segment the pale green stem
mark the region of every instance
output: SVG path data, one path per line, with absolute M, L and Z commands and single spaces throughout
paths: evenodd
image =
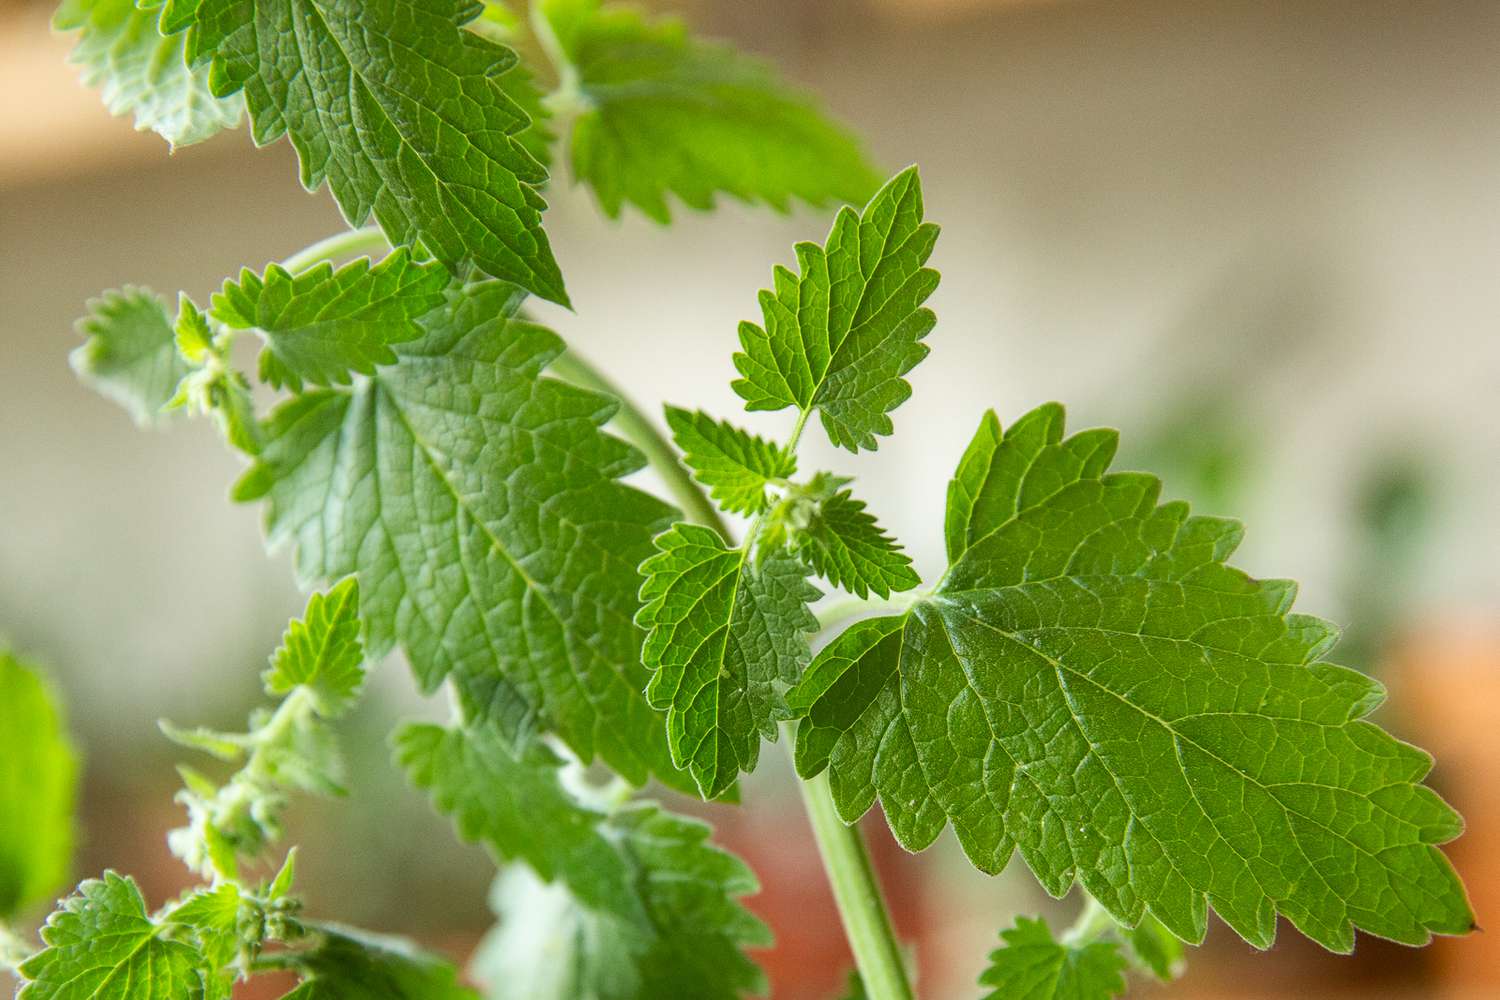
M 1061 937 L 1061 943 L 1071 946 L 1082 945 L 1094 940 L 1115 929 L 1117 924 L 1103 905 L 1090 895 L 1085 894 L 1084 906 L 1074 923 Z
M 382 230 L 374 225 L 336 234 L 314 243 L 285 259 L 281 264 L 286 270 L 294 273 L 299 272 L 324 261 L 374 252 L 387 248 L 389 244 Z

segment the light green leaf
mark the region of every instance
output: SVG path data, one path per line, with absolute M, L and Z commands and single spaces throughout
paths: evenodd
M 74 841 L 74 813 L 78 766 L 57 702 L 38 673 L 4 650 L 0 650 L 0 923 L 51 897 L 67 878 Z
M 424 318 L 425 338 L 396 348 L 398 361 L 349 391 L 312 391 L 283 404 L 267 422 L 265 450 L 234 491 L 239 500 L 266 498 L 270 541 L 295 543 L 299 575 L 305 583 L 357 574 L 369 653 L 377 658 L 399 641 L 426 691 L 453 675 L 468 718 L 518 734 L 541 722 L 556 730 L 581 758 L 598 756 L 638 785 L 653 774 L 680 788 L 690 780 L 672 765 L 662 718 L 644 699 L 649 674 L 640 661 L 636 567 L 652 551 L 650 538 L 670 524 L 672 508 L 617 481 L 643 464 L 638 452 L 600 430 L 617 409 L 615 401 L 540 374 L 563 347 L 556 335 L 515 315 L 524 296 L 511 286 L 489 282 L 452 292 L 451 305 Z
M 1054 939 L 1044 920 L 1018 917 L 1014 927 L 1000 933 L 1006 945 L 992 952 L 989 966 L 980 979 L 980 985 L 994 987 L 985 1000 L 1110 1000 L 1123 994 L 1126 988 L 1123 972 L 1126 965 L 1116 942 L 1098 940 L 1078 945 L 1061 943 Z
M 950 822 L 970 859 L 986 873 L 1001 870 L 1016 846 L 1045 887 L 1059 896 L 1077 879 L 1118 921 L 1132 927 L 1149 911 L 1184 941 L 1202 941 L 1209 904 L 1252 945 L 1270 946 L 1279 914 L 1330 950 L 1349 951 L 1357 928 L 1412 945 L 1473 927 L 1464 889 L 1437 846 L 1459 835 L 1462 821 L 1422 782 L 1432 760 L 1364 719 L 1384 696 L 1373 680 L 1322 659 L 1337 637 L 1326 621 L 1290 612 L 1296 588 L 1288 581 L 1257 581 L 1226 565 L 1242 534 L 1234 521 L 1189 516 L 1185 503 L 1157 504 L 1160 482 L 1145 474 L 1104 474 L 1114 448 L 1114 432 L 1090 431 L 1063 440 L 1063 409 L 1052 404 L 1026 416 L 992 448 L 986 476 L 971 476 L 947 528 L 967 545 L 935 591 L 904 614 L 858 622 L 821 651 L 788 701 L 807 716 L 798 735 L 797 764 L 804 776 L 827 769 L 839 813 L 852 822 L 880 798 L 896 837 L 911 850 L 925 848 Z M 988 417 L 979 438 L 992 442 L 995 428 Z
M 213 317 L 230 328 L 260 330 L 267 343 L 260 356 L 260 378 L 276 386 L 301 391 L 304 380 L 321 386 L 349 384 L 352 372 L 372 375 L 377 365 L 395 362 L 392 344 L 417 339 L 423 332 L 416 319 L 443 304 L 448 275 L 440 263 L 416 263 L 405 248 L 398 248 L 373 267 L 369 258 L 359 258 L 336 270 L 326 261 L 293 275 L 277 264 L 269 265 L 263 276 L 242 269 L 238 281 L 226 281 L 211 303 Z
M 330 719 L 344 714 L 357 699 L 365 680 L 364 651 L 359 635 L 359 593 L 357 580 L 349 577 L 324 594 L 315 594 L 310 598 L 303 621 L 294 619 L 289 623 L 281 645 L 272 656 L 272 666 L 262 677 L 268 694 L 285 695 L 301 686 L 312 694 L 319 714 Z
M 901 546 L 881 529 L 862 501 L 854 499 L 848 489 L 834 489 L 812 503 L 803 523 L 787 533 L 795 554 L 806 561 L 813 571 L 835 586 L 866 598 L 871 591 L 887 599 L 891 592 L 911 590 L 921 582 Z
M 725 46 L 694 39 L 676 19 L 650 19 L 627 6 L 601 6 L 594 0 L 548 0 L 539 6 L 543 22 L 559 48 L 565 81 L 573 81 L 583 108 L 575 120 L 570 142 L 573 176 L 593 189 L 605 214 L 616 218 L 627 201 L 663 224 L 670 220 L 669 194 L 698 210 L 712 209 L 717 192 L 785 211 L 796 198 L 817 206 L 832 201 L 863 202 L 880 180 L 867 162 L 859 142 L 843 127 L 825 116 L 810 98 L 783 83 L 768 67 Z
M 265 145 L 288 134 L 301 159 L 303 184 L 312 190 L 326 181 L 350 225 L 360 225 L 373 214 L 393 245 L 419 243 L 453 272 L 469 261 L 488 274 L 511 280 L 544 298 L 567 305 L 562 279 L 540 220 L 545 203 L 538 191 L 548 175 L 519 138 L 531 121 L 497 78 L 517 65 L 515 53 L 464 28 L 481 8 L 467 0 L 203 0 L 195 5 L 173 4 L 162 24 L 168 30 L 192 25 L 187 54 L 194 66 L 211 59 L 210 85 L 221 98 L 243 90 L 257 144 Z
M 129 287 L 109 292 L 89 302 L 87 315 L 77 323 L 77 331 L 89 339 L 70 354 L 71 365 L 80 378 L 128 410 L 139 425 L 157 423 L 163 409 L 190 368 L 178 355 L 173 325 L 164 302 L 148 289 Z
M 171 923 L 192 929 L 200 949 L 212 968 L 220 969 L 234 960 L 238 953 L 242 940 L 240 929 L 241 918 L 252 906 L 242 895 L 238 886 L 230 882 L 225 882 L 215 887 L 196 890 L 171 910 L 168 918 Z
M 1163 981 L 1169 981 L 1180 975 L 1184 967 L 1186 946 L 1184 942 L 1171 933 L 1160 921 L 1148 914 L 1135 929 L 1122 928 L 1120 934 L 1126 949 L 1127 956 L 1135 966 Z
M 165 37 L 157 30 L 158 12 L 137 9 L 132 0 L 64 0 L 53 18 L 54 29 L 80 32 L 69 60 L 81 67 L 84 85 L 100 89 L 102 102 L 113 115 L 134 113 L 138 130 L 154 130 L 176 148 L 208 139 L 222 130 L 239 127 L 244 105 L 240 96 L 216 98 L 209 89 L 207 68 L 186 65 L 183 36 Z
M 768 945 L 770 932 L 736 900 L 759 889 L 754 876 L 741 860 L 708 844 L 709 828 L 703 823 L 668 813 L 651 803 L 587 805 L 560 784 L 559 759 L 539 743 L 510 748 L 491 731 L 411 725 L 397 736 L 398 758 L 416 784 L 430 792 L 439 810 L 453 817 L 464 839 L 483 841 L 499 858 L 522 860 L 553 886 L 550 893 L 533 884 L 504 900 L 502 913 L 527 926 L 503 931 L 487 950 L 484 967 L 490 971 L 492 999 L 543 1000 L 550 994 L 528 992 L 532 984 L 551 985 L 553 997 L 575 1000 L 655 1000 L 663 997 L 726 1000 L 764 992 L 764 977 L 741 949 Z M 544 904 L 538 909 L 512 910 L 511 902 Z
M 923 266 L 937 239 L 939 227 L 923 220 L 922 192 L 915 166 L 893 177 L 859 214 L 847 206 L 840 210 L 823 247 L 808 241 L 795 246 L 800 274 L 779 266 L 774 271 L 774 289 L 759 292 L 765 327 L 742 321 L 739 331 L 742 350 L 733 360 L 742 377 L 732 384 L 750 410 L 817 409 L 831 441 L 852 451 L 877 448 L 875 436 L 893 433 L 889 412 L 910 397 L 910 387 L 903 377 L 929 352 L 922 340 L 935 324 L 935 314 L 921 305 L 938 285 L 939 273 Z
M 231 344 L 227 339 L 215 336 L 206 317 L 186 294 L 180 294 L 178 314 L 174 327 L 175 344 L 179 356 L 191 366 L 178 383 L 172 396 L 163 406 L 168 411 L 183 408 L 189 412 L 211 414 L 228 443 L 245 454 L 252 456 L 258 453 L 260 446 L 259 428 L 248 381 L 230 362 L 228 355 Z
M 328 924 L 312 925 L 323 937 L 316 949 L 298 956 L 295 965 L 304 979 L 284 1000 L 478 1000 L 478 994 L 458 984 L 455 968 L 444 960 L 421 951 L 404 940 L 374 935 Z
M 27 981 L 18 994 L 18 1000 L 200 1000 L 211 972 L 206 958 L 191 945 L 162 937 L 167 926 L 150 918 L 135 880 L 107 871 L 102 880 L 87 880 L 49 918 L 41 933 L 48 947 L 22 964 L 20 970 Z
M 786 479 L 796 473 L 795 456 L 771 442 L 713 418 L 701 411 L 692 412 L 666 405 L 665 412 L 674 440 L 683 453 L 683 461 L 691 469 L 696 480 L 710 489 L 710 494 L 723 510 L 752 515 L 765 510 L 768 504 L 767 487 L 775 479 Z
M 653 706 L 667 711 L 667 730 L 674 761 L 689 770 L 705 798 L 714 798 L 732 786 L 740 771 L 752 772 L 757 762 L 762 739 L 776 739 L 776 723 L 789 717 L 782 693 L 799 679 L 810 656 L 807 638 L 818 626 L 807 605 L 821 596 L 806 580 L 806 569 L 783 553 L 730 549 L 713 529 L 680 523 L 654 540 L 658 553 L 640 564 L 642 606 L 636 622 L 649 630 L 642 654 L 646 666 L 655 672 L 645 694 Z

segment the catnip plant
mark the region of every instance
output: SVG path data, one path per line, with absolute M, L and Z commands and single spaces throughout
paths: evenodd
M 1330 951 L 1350 952 L 1359 930 L 1413 946 L 1475 926 L 1462 884 L 1438 847 L 1460 834 L 1461 819 L 1423 783 L 1432 761 L 1366 719 L 1383 698 L 1376 681 L 1330 661 L 1335 627 L 1293 609 L 1294 583 L 1253 579 L 1230 565 L 1241 527 L 1164 501 L 1155 476 L 1111 470 L 1115 431 L 1066 432 L 1063 407 L 1051 403 L 1007 420 L 983 413 L 945 492 L 946 569 L 925 582 L 844 469 L 809 469 L 798 445 L 813 432 L 857 457 L 888 438 L 937 320 L 925 304 L 939 284 L 917 167 L 880 179 L 853 135 L 759 61 L 692 36 L 680 23 L 594 0 L 538 0 L 529 9 L 459 0 L 64 0 L 55 25 L 78 34 L 73 58 L 109 108 L 183 146 L 248 121 L 257 145 L 291 139 L 307 189 L 329 188 L 350 227 L 284 260 L 230 276 L 206 302 L 125 286 L 90 303 L 73 363 L 82 378 L 150 425 L 183 413 L 209 416 L 246 465 L 231 498 L 262 507 L 269 545 L 292 547 L 298 579 L 312 594 L 262 678 L 269 703 L 238 733 L 162 724 L 166 738 L 219 764 L 182 768 L 184 822 L 167 844 L 200 881 L 176 900 L 149 902 L 132 878 L 109 870 L 76 886 L 32 940 L 15 928 L 0 936 L 0 957 L 18 972 L 21 1000 L 223 1000 L 245 978 L 292 974 L 291 1000 L 456 1000 L 481 996 L 452 963 L 403 942 L 317 918 L 338 901 L 302 899 L 280 821 L 290 795 L 342 791 L 338 723 L 359 698 L 372 662 L 399 650 L 423 691 L 451 698 L 450 722 L 405 724 L 391 736 L 395 762 L 466 840 L 485 845 L 502 868 L 492 896 L 500 921 L 470 968 L 492 1000 L 737 999 L 767 990 L 752 954 L 771 934 L 742 904 L 758 885 L 747 864 L 713 843 L 709 827 L 642 796 L 652 782 L 683 795 L 735 803 L 766 742 L 786 743 L 856 963 L 849 995 L 908 1000 L 919 977 L 889 921 L 857 823 L 876 803 L 902 846 L 921 852 L 949 828 L 978 873 L 998 874 L 1017 852 L 1048 893 L 1085 899 L 1071 930 L 1022 917 L 975 963 L 976 997 L 1102 1000 L 1125 992 L 1127 972 L 1169 979 L 1205 934 L 1210 909 L 1255 948 L 1270 947 L 1280 918 Z M 569 305 L 564 277 L 543 222 L 557 146 L 608 217 L 633 209 L 667 225 L 676 205 L 707 211 L 721 194 L 775 208 L 840 204 L 824 241 L 799 243 L 739 327 L 733 388 L 748 410 L 785 413 L 787 433 L 768 440 L 675 398 L 659 424 L 527 312 L 531 298 Z M 34 673 L 9 656 L 0 661 L 0 812 L 0 877 L 0 918 L 50 895 L 66 869 L 74 763 L 56 710 Z M 623 481 L 650 463 L 673 502 Z M 241 367 L 248 336 L 260 344 L 253 372 Z

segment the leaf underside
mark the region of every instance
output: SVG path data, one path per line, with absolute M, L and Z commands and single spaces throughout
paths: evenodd
M 1144 474 L 1105 474 L 1116 443 L 1113 431 L 1089 431 L 1063 439 L 1063 409 L 1051 404 L 1026 415 L 1004 435 L 988 415 L 950 489 L 948 543 L 956 558 L 940 586 L 905 614 L 856 622 L 819 654 L 788 702 L 804 714 L 796 760 L 805 777 L 827 768 L 839 813 L 852 822 L 880 798 L 896 837 L 911 850 L 923 849 L 950 823 L 969 858 L 986 873 L 1000 871 L 1016 847 L 1050 893 L 1062 895 L 1076 879 L 1127 927 L 1149 912 L 1185 941 L 1202 941 L 1208 905 L 1257 948 L 1272 944 L 1278 913 L 1326 948 L 1349 952 L 1356 928 L 1411 945 L 1474 926 L 1463 888 L 1438 846 L 1458 835 L 1462 821 L 1422 782 L 1431 759 L 1365 720 L 1384 694 L 1372 679 L 1320 659 L 1337 638 L 1332 625 L 1290 611 L 1296 587 L 1288 581 L 1258 581 L 1226 565 L 1242 534 L 1234 521 L 1189 516 L 1184 503 L 1158 504 L 1159 482 Z
M 173 324 L 164 301 L 148 290 L 129 286 L 117 291 L 109 291 L 89 303 L 87 315 L 77 323 L 78 332 L 88 339 L 70 354 L 70 361 L 78 376 L 128 410 L 137 424 L 148 425 L 161 421 L 163 409 L 190 368 L 178 355 Z
M 458 984 L 456 971 L 450 963 L 416 949 L 403 940 L 387 938 L 333 925 L 320 924 L 313 927 L 323 937 L 316 949 L 299 957 L 295 965 L 304 980 L 282 1000 L 479 1000 L 478 994 Z

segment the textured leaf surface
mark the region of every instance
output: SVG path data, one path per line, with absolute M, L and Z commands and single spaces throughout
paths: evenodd
M 817 206 L 833 201 L 863 202 L 879 184 L 855 137 L 821 112 L 809 98 L 784 84 L 768 67 L 729 48 L 692 38 L 676 19 L 650 19 L 627 7 L 601 7 L 595 0 L 547 0 L 541 8 L 577 80 L 585 108 L 574 123 L 570 143 L 573 175 L 593 189 L 605 214 L 616 218 L 627 202 L 663 224 L 670 219 L 669 195 L 698 210 L 711 209 L 717 192 L 786 210 L 795 198 Z
M 1063 409 L 1051 404 L 1026 415 L 1003 437 L 988 417 L 974 448 L 989 454 L 984 475 L 969 467 L 946 525 L 961 552 L 936 591 L 903 615 L 860 621 L 818 655 L 788 702 L 806 714 L 796 752 L 804 776 L 827 768 L 839 812 L 852 822 L 879 797 L 898 840 L 913 850 L 925 847 L 951 822 L 970 860 L 987 873 L 1001 869 L 1016 846 L 1048 891 L 1061 895 L 1076 878 L 1120 921 L 1133 926 L 1148 910 L 1185 941 L 1201 941 L 1209 903 L 1240 935 L 1261 948 L 1272 943 L 1278 913 L 1326 948 L 1349 951 L 1356 927 L 1408 944 L 1473 927 L 1462 885 L 1436 846 L 1458 835 L 1462 821 L 1422 782 L 1431 759 L 1364 720 L 1383 697 L 1374 680 L 1321 659 L 1337 637 L 1332 625 L 1290 611 L 1296 587 L 1288 581 L 1257 581 L 1226 565 L 1242 534 L 1234 521 L 1189 516 L 1184 503 L 1157 504 L 1160 483 L 1144 474 L 1104 474 L 1116 444 L 1113 431 L 1089 431 L 1063 439 Z
M 544 720 L 585 760 L 598 755 L 635 784 L 653 774 L 680 788 L 690 780 L 672 765 L 662 718 L 644 699 L 649 672 L 640 663 L 636 566 L 652 551 L 651 538 L 670 524 L 672 508 L 617 481 L 643 464 L 638 452 L 600 430 L 618 405 L 607 398 L 541 375 L 563 346 L 551 331 L 516 318 L 521 293 L 501 283 L 489 282 L 454 293 L 449 306 L 424 318 L 427 336 L 396 348 L 398 360 L 352 390 L 306 392 L 272 413 L 261 458 L 235 488 L 238 499 L 266 498 L 270 541 L 295 543 L 299 574 L 306 582 L 358 575 L 367 645 L 374 657 L 400 642 L 425 690 L 453 675 L 469 718 L 516 733 Z
M 203 956 L 191 946 L 162 938 L 163 926 L 149 918 L 143 897 L 133 880 L 108 871 L 101 880 L 87 880 L 48 920 L 41 933 L 48 947 L 21 965 L 21 973 L 28 981 L 18 995 L 18 1000 L 200 1000 L 210 971 Z
M 348 222 L 357 226 L 373 215 L 394 245 L 420 243 L 451 270 L 471 261 L 488 274 L 513 281 L 544 298 L 566 304 L 563 283 L 540 220 L 545 203 L 536 189 L 546 182 L 546 169 L 531 156 L 520 136 L 531 121 L 496 78 L 516 65 L 514 52 L 463 28 L 481 9 L 465 0 L 203 0 L 193 8 L 189 55 L 195 63 L 211 58 L 210 82 L 221 98 L 243 90 L 258 145 L 289 135 L 301 159 L 303 183 L 312 190 L 326 181 Z
M 424 953 L 402 940 L 382 937 L 331 925 L 315 925 L 324 937 L 318 948 L 299 960 L 298 969 L 306 978 L 283 1000 L 478 1000 L 478 994 L 458 984 L 455 967 L 440 958 Z
M 903 377 L 929 352 L 922 340 L 935 324 L 935 314 L 921 305 L 938 285 L 939 273 L 924 266 L 939 233 L 937 225 L 923 221 L 922 191 L 915 166 L 890 179 L 861 212 L 842 207 L 823 246 L 808 242 L 796 245 L 799 273 L 777 266 L 772 289 L 759 292 L 764 327 L 742 321 L 739 332 L 742 350 L 733 360 L 742 377 L 732 384 L 750 410 L 817 409 L 831 441 L 852 451 L 877 447 L 875 436 L 893 433 L 889 412 L 910 396 L 910 387 Z
M 501 913 L 522 926 L 502 938 L 509 943 L 490 949 L 484 965 L 495 972 L 490 996 L 534 1000 L 548 995 L 517 992 L 525 984 L 555 984 L 558 997 L 628 1000 L 668 997 L 723 1000 L 764 992 L 764 977 L 741 949 L 769 944 L 769 931 L 736 900 L 759 889 L 744 862 L 708 844 L 709 828 L 700 822 L 668 813 L 650 802 L 600 808 L 585 804 L 559 784 L 559 759 L 544 747 L 531 743 L 518 752 L 491 732 L 413 724 L 399 734 L 396 752 L 415 784 L 428 790 L 440 811 L 452 816 L 465 839 L 482 841 L 501 858 L 525 861 L 555 892 L 523 893 L 527 909 Z
M 304 381 L 319 385 L 348 384 L 352 373 L 373 374 L 376 365 L 395 362 L 391 344 L 417 339 L 423 332 L 416 319 L 443 304 L 448 275 L 439 263 L 414 263 L 408 251 L 400 247 L 374 266 L 368 258 L 359 258 L 336 270 L 327 261 L 294 275 L 274 263 L 260 276 L 245 268 L 237 281 L 227 281 L 214 298 L 211 311 L 216 319 L 232 328 L 260 330 L 268 343 L 259 360 L 262 380 L 300 392 Z
M 1126 963 L 1114 941 L 1095 941 L 1078 946 L 1061 943 L 1054 939 L 1044 920 L 1019 917 L 1014 927 L 1000 933 L 1006 945 L 990 954 L 990 965 L 980 980 L 981 985 L 993 988 L 985 1000 L 1109 1000 L 1124 993 L 1126 986 L 1123 973 Z
M 350 577 L 324 594 L 314 594 L 310 599 L 303 619 L 291 621 L 280 646 L 272 656 L 272 665 L 263 678 L 268 694 L 284 696 L 300 686 L 312 692 L 320 716 L 334 718 L 344 713 L 357 699 L 365 679 L 364 652 L 360 637 L 358 582 Z
M 5 650 L 0 650 L 0 923 L 35 904 L 48 899 L 67 879 L 74 838 L 73 827 L 78 765 L 55 700 L 39 675 Z
M 884 599 L 891 593 L 910 590 L 921 582 L 901 546 L 880 527 L 863 502 L 853 498 L 849 490 L 837 490 L 815 504 L 805 525 L 790 535 L 796 553 L 808 563 L 814 571 L 835 586 L 865 598 L 872 591 Z
M 78 331 L 89 339 L 70 354 L 70 362 L 80 378 L 127 409 L 138 424 L 150 424 L 160 419 L 162 408 L 171 400 L 180 381 L 191 370 L 177 353 L 173 324 L 164 302 L 147 289 L 129 287 L 107 293 L 89 303 L 88 314 L 76 324 Z
M 207 68 L 186 65 L 183 36 L 165 37 L 157 30 L 158 12 L 137 9 L 132 0 L 65 0 L 53 18 L 56 30 L 80 32 L 69 60 L 81 67 L 84 84 L 98 88 L 104 105 L 114 115 L 134 113 L 137 129 L 156 131 L 174 147 L 192 144 L 239 125 L 244 110 L 241 97 L 217 98 L 209 89 Z
M 655 672 L 646 695 L 653 706 L 666 710 L 669 742 L 676 762 L 690 771 L 706 799 L 716 797 L 732 785 L 740 771 L 754 770 L 762 739 L 776 739 L 776 722 L 789 718 L 783 691 L 799 680 L 810 655 L 807 638 L 818 626 L 807 605 L 821 595 L 806 580 L 806 569 L 781 552 L 751 553 L 742 548 L 729 549 L 715 530 L 681 523 L 654 540 L 658 553 L 642 563 L 641 609 L 636 622 L 649 630 L 643 651 L 645 665 Z
M 710 494 L 723 510 L 746 514 L 760 513 L 768 506 L 767 487 L 772 480 L 788 478 L 796 473 L 796 457 L 773 443 L 715 419 L 701 411 L 688 411 L 668 405 L 665 412 L 674 440 L 683 453 L 683 461 L 691 469 L 696 480 L 710 489 Z

